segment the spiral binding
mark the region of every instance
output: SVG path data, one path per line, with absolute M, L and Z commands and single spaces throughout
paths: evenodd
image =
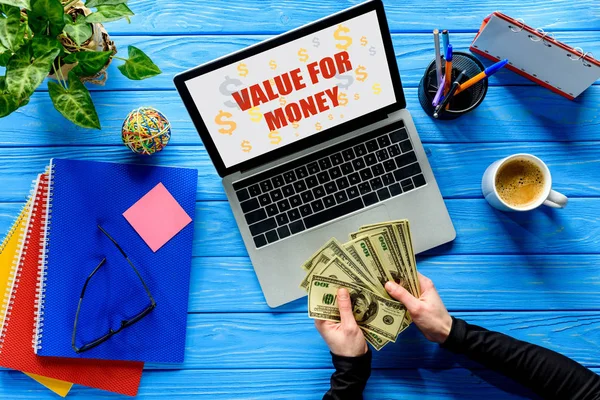
M 18 285 L 20 280 L 23 263 L 27 250 L 27 245 L 29 238 L 27 230 L 30 223 L 34 220 L 33 199 L 35 199 L 35 192 L 37 185 L 37 179 L 32 184 L 32 188 L 27 202 L 20 212 L 13 226 L 0 246 L 0 254 L 6 247 L 8 242 L 14 235 L 18 235 L 19 241 L 19 249 L 15 255 L 10 268 L 7 285 L 0 308 L 0 314 L 2 317 L 0 335 L 0 352 L 1 352 L 7 332 Z M 28 218 L 25 226 L 21 226 L 24 218 Z
M 534 42 L 542 42 L 545 46 L 550 47 L 554 45 L 558 42 L 553 33 L 546 32 L 540 28 L 536 28 L 535 31 L 538 32 L 541 36 L 536 35 L 529 33 L 528 38 Z M 572 49 L 574 49 L 576 53 L 580 53 L 580 55 L 574 55 L 568 52 L 566 56 L 568 57 L 573 61 L 581 61 L 585 67 L 592 67 L 592 65 L 587 59 L 589 58 L 594 59 L 592 52 L 586 52 L 580 47 L 576 47 Z M 515 20 L 521 24 L 516 26 L 511 24 L 507 26 L 512 32 L 517 33 L 521 32 L 526 26 L 524 20 L 520 18 Z
M 36 355 L 42 346 L 42 341 L 44 314 L 45 289 L 47 277 L 46 276 L 46 271 L 49 247 L 49 237 L 51 221 L 51 214 L 53 191 L 53 185 L 54 165 L 51 164 L 47 172 L 48 176 L 47 181 L 47 193 L 46 210 L 45 214 L 40 217 L 43 219 L 44 232 L 40 240 L 40 245 L 38 279 L 36 286 L 35 305 L 37 309 L 36 316 L 34 319 L 32 346 Z

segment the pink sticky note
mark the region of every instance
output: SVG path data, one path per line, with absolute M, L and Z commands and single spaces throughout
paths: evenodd
M 190 217 L 166 188 L 162 183 L 159 183 L 126 211 L 122 214 L 151 249 L 155 252 L 159 249 L 178 233 L 193 220 Z

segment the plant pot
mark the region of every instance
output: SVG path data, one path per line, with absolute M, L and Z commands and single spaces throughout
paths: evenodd
M 112 51 L 115 55 L 117 52 L 116 46 L 101 23 L 92 23 L 92 36 L 85 42 L 81 46 L 77 46 L 75 42 L 65 34 L 58 36 L 65 49 L 71 52 L 86 51 L 80 48 L 96 51 Z M 102 70 L 96 74 L 88 77 L 81 77 L 82 82 L 88 82 L 99 85 L 104 85 L 108 77 L 106 70 L 112 61 L 111 57 Z M 64 12 L 69 15 L 74 19 L 79 15 L 87 16 L 93 12 L 86 7 L 83 2 L 79 1 Z M 62 59 L 57 59 L 56 65 L 63 77 L 67 77 L 70 70 L 76 66 L 76 64 L 67 64 L 63 63 Z M 49 78 L 58 79 L 54 74 L 49 74 Z

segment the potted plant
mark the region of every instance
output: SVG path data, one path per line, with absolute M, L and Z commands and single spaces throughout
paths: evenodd
M 100 129 L 100 122 L 89 92 L 83 82 L 103 84 L 107 79 L 106 68 L 115 59 L 125 62 L 117 67 L 128 79 L 139 80 L 158 75 L 161 71 L 144 52 L 133 46 L 128 47 L 128 58 L 116 57 L 117 50 L 102 24 L 134 15 L 127 5 L 127 0 L 87 0 L 85 4 L 78 0 L 0 0 L 0 66 L 6 67 L 5 76 L 0 76 L 0 119 L 29 103 L 29 98 L 47 77 L 51 78 L 48 82 L 48 92 L 54 106 L 65 118 L 82 127 Z

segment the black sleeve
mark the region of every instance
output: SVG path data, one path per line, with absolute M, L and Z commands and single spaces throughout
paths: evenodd
M 372 353 L 370 348 L 365 355 L 357 357 L 346 357 L 338 356 L 332 353 L 332 358 L 333 364 L 336 370 L 331 377 L 331 389 L 324 395 L 323 400 L 363 400 L 362 394 L 364 390 L 371 373 L 371 365 Z
M 469 324 L 462 320 L 453 317 L 453 322 L 450 334 L 446 341 L 442 346 L 456 353 L 461 353 L 478 362 L 507 376 L 529 388 L 542 397 L 550 399 L 576 399 L 595 400 L 600 399 L 600 377 L 580 364 L 560 354 L 542 347 L 518 340 L 500 333 L 489 331 L 481 327 Z

